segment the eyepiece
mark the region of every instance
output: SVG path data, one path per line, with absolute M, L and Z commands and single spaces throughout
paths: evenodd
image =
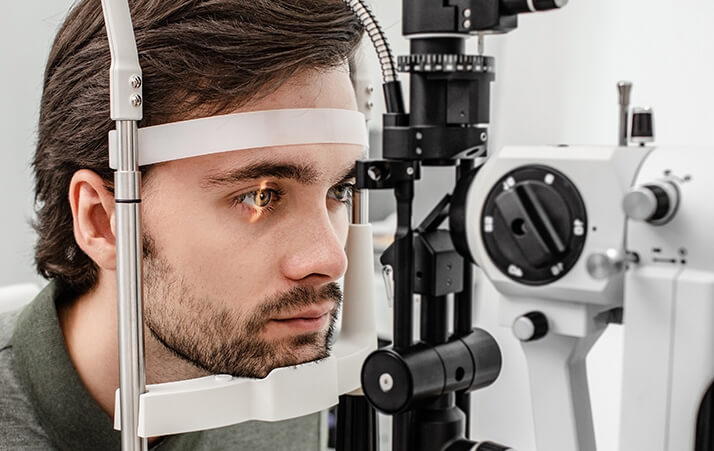
M 511 15 L 516 14 L 530 12 L 535 12 L 561 8 L 567 4 L 568 0 L 501 0 L 501 9 L 503 13 Z

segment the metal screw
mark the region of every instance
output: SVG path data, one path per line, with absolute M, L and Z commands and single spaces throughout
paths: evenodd
M 415 150 L 415 151 L 417 155 L 421 155 L 423 152 L 421 148 L 419 147 L 418 146 Z
M 488 137 L 487 133 L 486 132 L 482 132 L 480 136 L 480 138 L 482 142 L 486 142 Z
M 374 88 L 371 84 L 366 87 L 366 93 L 368 94 L 372 94 L 374 92 Z
M 135 74 L 129 78 L 129 80 L 130 86 L 135 89 L 136 89 L 140 88 L 142 84 L 142 80 L 140 76 Z
M 463 15 L 465 18 L 469 18 L 471 15 L 471 9 L 468 8 L 463 11 Z
M 417 140 L 421 140 L 423 137 L 422 133 L 420 132 L 416 132 L 415 136 Z
M 463 22 L 464 29 L 465 28 L 470 28 L 471 26 L 471 21 L 468 19 Z
M 136 94 L 135 94 L 130 97 L 130 101 L 133 107 L 138 107 L 142 105 L 142 98 L 140 95 Z
M 374 106 L 374 102 L 370 100 L 366 104 L 367 109 L 372 109 Z
M 412 175 L 414 174 L 414 168 L 412 167 L 407 167 L 406 169 L 406 173 L 411 176 Z

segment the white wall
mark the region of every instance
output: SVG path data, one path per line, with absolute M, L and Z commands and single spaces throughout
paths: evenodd
M 29 224 L 32 216 L 32 176 L 30 165 L 36 140 L 36 125 L 38 117 L 44 67 L 51 42 L 57 29 L 71 4 L 70 0 L 35 0 L 27 2 L 5 2 L 0 15 L 0 58 L 3 62 L 0 71 L 0 86 L 3 92 L 2 108 L 0 108 L 0 135 L 2 139 L 0 147 L 0 190 L 3 194 L 3 205 L 0 211 L 0 285 L 37 280 L 32 261 L 32 248 L 35 237 Z

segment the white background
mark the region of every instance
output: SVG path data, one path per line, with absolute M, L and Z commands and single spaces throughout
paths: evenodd
M 624 78 L 634 82 L 632 104 L 654 107 L 657 142 L 662 145 L 704 145 L 712 147 L 714 84 L 714 33 L 710 27 L 714 16 L 714 2 L 704 0 L 573 0 L 561 11 L 521 16 L 519 28 L 507 35 L 486 38 L 486 53 L 496 57 L 497 79 L 493 86 L 491 141 L 492 149 L 508 144 L 578 143 L 614 145 L 617 137 L 617 100 L 615 83 Z M 32 246 L 34 239 L 29 224 L 32 211 L 32 185 L 29 164 L 33 153 L 44 65 L 51 40 L 71 2 L 63 0 L 34 0 L 30 2 L 5 2 L 0 15 L 0 85 L 4 94 L 0 114 L 0 188 L 4 198 L 0 216 L 0 285 L 37 280 L 32 265 Z M 504 346 L 505 365 L 501 381 L 477 395 L 477 415 L 473 430 L 476 438 L 500 440 L 522 451 L 533 450 L 528 396 L 517 348 Z M 601 451 L 615 450 L 616 412 L 612 412 L 619 376 L 616 332 L 608 337 L 615 345 L 599 346 L 594 357 L 598 368 L 593 397 Z M 408 45 L 400 36 L 400 2 L 396 0 L 372 0 L 374 8 L 391 37 L 396 54 L 405 54 Z M 493 302 L 480 303 L 481 321 L 488 325 L 493 320 Z M 492 328 L 501 342 L 508 342 L 507 332 Z M 493 294 L 480 297 L 487 301 L 493 299 Z

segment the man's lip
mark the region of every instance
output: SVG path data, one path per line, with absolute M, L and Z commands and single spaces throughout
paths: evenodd
M 334 306 L 332 302 L 327 301 L 322 303 L 316 304 L 288 314 L 273 318 L 271 319 L 278 321 L 285 321 L 299 319 L 317 319 L 329 313 L 333 310 Z

